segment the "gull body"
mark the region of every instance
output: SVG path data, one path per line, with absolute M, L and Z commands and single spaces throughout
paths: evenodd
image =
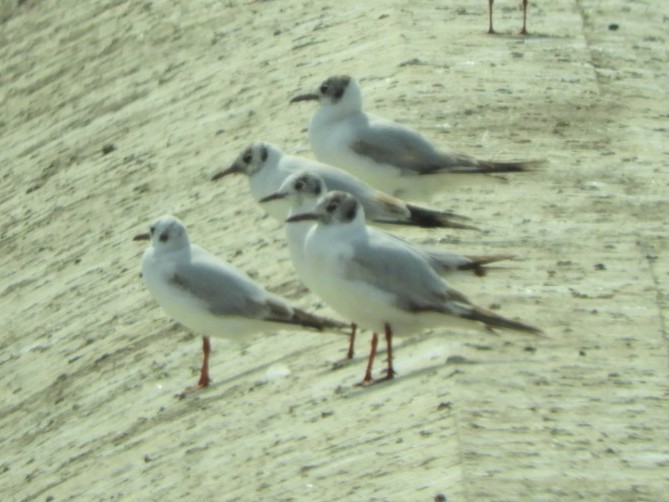
M 316 221 L 307 234 L 303 250 L 307 273 L 318 274 L 318 280 L 312 281 L 313 291 L 341 315 L 374 332 L 369 360 L 363 383 L 372 382 L 371 372 L 376 348 L 377 333 L 385 333 L 388 350 L 388 363 L 387 378 L 392 378 L 394 371 L 392 365 L 392 335 L 405 335 L 440 326 L 456 327 L 476 324 L 540 334 L 540 330 L 528 324 L 506 318 L 472 304 L 463 294 L 448 286 L 439 276 L 424 253 L 411 244 L 366 226 L 363 207 L 350 194 L 334 191 L 321 198 L 313 211 L 292 216 L 286 223 Z
M 355 79 L 346 75 L 330 77 L 320 84 L 316 92 L 296 96 L 290 102 L 313 100 L 319 101 L 319 107 L 311 119 L 308 130 L 311 147 L 318 160 L 344 169 L 373 186 L 388 193 L 406 198 L 425 198 L 445 189 L 456 181 L 472 183 L 471 174 L 477 174 L 476 179 L 481 179 L 481 175 L 525 171 L 537 166 L 542 162 L 496 162 L 479 160 L 469 155 L 439 150 L 429 141 L 417 132 L 407 127 L 364 111 L 361 88 Z
M 476 228 L 462 222 L 467 218 L 448 211 L 440 211 L 428 209 L 414 205 L 379 191 L 351 174 L 341 169 L 302 157 L 284 154 L 278 147 L 265 142 L 255 142 L 250 145 L 238 156 L 230 167 L 214 175 L 215 180 L 233 173 L 242 173 L 248 176 L 250 190 L 254 198 L 258 201 L 276 192 L 287 177 L 298 171 L 306 171 L 322 178 L 330 189 L 340 190 L 353 194 L 361 203 L 365 209 L 366 216 L 372 223 L 447 228 L 470 229 Z M 269 215 L 283 222 L 290 207 L 286 201 L 278 200 L 262 205 Z

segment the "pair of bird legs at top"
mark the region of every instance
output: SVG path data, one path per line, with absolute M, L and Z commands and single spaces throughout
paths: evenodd
M 519 33 L 524 35 L 527 34 L 526 25 L 526 13 L 528 0 L 521 0 L 522 7 L 523 11 L 523 24 L 521 29 Z M 494 0 L 488 0 L 489 6 L 489 27 L 488 34 L 494 34 L 495 32 L 493 28 L 492 16 L 492 12 Z

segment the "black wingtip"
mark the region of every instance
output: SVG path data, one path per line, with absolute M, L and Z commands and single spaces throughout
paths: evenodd
M 492 174 L 496 174 L 520 172 L 529 172 L 537 170 L 543 167 L 547 164 L 547 160 L 543 159 L 543 160 L 522 161 L 516 162 L 504 162 L 482 161 L 478 164 L 481 169 L 481 172 Z
M 409 204 L 406 206 L 410 213 L 410 219 L 405 223 L 425 228 L 449 228 L 473 230 L 481 231 L 480 229 L 472 225 L 461 223 L 452 220 L 469 220 L 469 218 L 449 211 L 436 211 Z

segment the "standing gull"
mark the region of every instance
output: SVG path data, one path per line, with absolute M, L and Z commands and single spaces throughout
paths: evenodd
M 503 328 L 537 334 L 542 331 L 528 324 L 503 317 L 495 313 L 473 305 L 466 297 L 443 282 L 423 253 L 410 244 L 366 226 L 362 207 L 350 194 L 334 191 L 323 197 L 313 211 L 292 216 L 286 221 L 290 224 L 312 220 L 318 223 L 308 231 L 303 250 L 307 272 L 317 275 L 318 279 L 313 281 L 314 292 L 340 314 L 362 327 L 373 330 L 371 350 L 362 384 L 373 383 L 372 370 L 380 331 L 385 333 L 388 362 L 386 378 L 393 378 L 392 335 L 408 335 L 418 331 L 439 326 L 453 326 L 481 324 L 491 328 Z
M 327 329 L 343 329 L 346 324 L 310 314 L 292 306 L 284 299 L 270 293 L 243 273 L 196 245 L 190 243 L 185 225 L 174 216 L 164 216 L 151 223 L 150 232 L 137 235 L 133 240 L 150 240 L 151 244 L 144 254 L 142 264 L 142 277 L 151 294 L 168 315 L 192 331 L 203 333 L 203 361 L 197 386 L 186 389 L 184 394 L 208 386 L 210 382 L 209 373 L 210 335 L 231 338 L 243 337 L 262 332 L 294 328 L 321 331 Z
M 380 190 L 407 198 L 424 198 L 444 189 L 446 185 L 468 174 L 495 174 L 527 171 L 540 165 L 544 161 L 510 162 L 497 162 L 480 160 L 468 155 L 438 150 L 431 142 L 414 130 L 383 118 L 364 112 L 361 89 L 356 80 L 349 76 L 332 76 L 321 83 L 316 92 L 295 96 L 290 103 L 309 100 L 319 101 L 320 105 L 310 122 L 308 131 L 312 149 L 316 157 L 322 162 L 345 169 Z
M 298 171 L 287 177 L 276 192 L 263 198 L 259 202 L 264 204 L 279 200 L 286 200 L 290 202 L 291 208 L 287 216 L 289 218 L 313 210 L 319 198 L 327 193 L 327 187 L 322 178 L 312 172 L 304 171 Z M 440 275 L 453 274 L 460 271 L 468 271 L 480 276 L 485 275 L 487 270 L 485 265 L 499 261 L 514 258 L 510 255 L 466 256 L 447 251 L 429 248 L 417 247 L 416 249 L 422 252 L 433 268 Z M 309 270 L 304 255 L 304 244 L 309 230 L 316 224 L 313 220 L 293 222 L 285 225 L 287 243 L 292 263 L 298 275 L 306 287 L 313 291 L 315 287 L 315 282 L 320 280 L 319 273 Z M 348 360 L 353 357 L 356 328 L 353 324 L 347 355 Z M 386 233 L 388 237 L 403 242 L 399 237 Z
M 416 226 L 432 228 L 437 227 L 467 229 L 476 228 L 461 222 L 469 218 L 447 211 L 437 211 L 410 204 L 377 190 L 344 170 L 305 158 L 285 154 L 276 146 L 262 142 L 254 142 L 239 155 L 230 167 L 215 174 L 212 179 L 216 180 L 234 173 L 242 173 L 247 175 L 251 192 L 256 201 L 277 191 L 285 179 L 291 174 L 297 171 L 307 171 L 315 174 L 322 178 L 330 189 L 340 190 L 353 194 L 363 205 L 367 218 L 375 223 Z M 274 218 L 283 222 L 290 206 L 286 203 L 264 204 L 264 209 Z

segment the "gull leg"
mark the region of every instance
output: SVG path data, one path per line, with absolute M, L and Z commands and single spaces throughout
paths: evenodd
M 349 342 L 349 346 L 347 354 L 347 359 L 352 359 L 354 355 L 354 347 L 357 328 L 357 324 L 352 322 L 351 327 L 351 332 Z
M 345 366 L 351 362 L 353 358 L 354 354 L 354 348 L 357 329 L 357 323 L 351 323 L 351 332 L 349 336 L 349 346 L 346 357 L 340 360 L 333 363 L 333 370 L 339 369 Z
M 393 365 L 392 342 L 392 329 L 389 324 L 385 323 L 385 334 L 387 349 L 387 358 L 388 362 L 387 373 L 386 377 L 383 379 L 392 379 L 396 373 L 394 370 Z
M 174 397 L 183 398 L 188 394 L 195 392 L 209 386 L 211 382 L 209 375 L 209 358 L 211 351 L 210 336 L 202 336 L 203 356 L 203 360 L 200 372 L 200 377 L 197 385 L 188 387 Z
M 211 345 L 209 336 L 202 336 L 203 346 L 203 362 L 201 367 L 200 376 L 197 386 L 201 388 L 207 387 L 211 382 L 209 375 L 209 358 L 211 351 Z
M 489 29 L 487 33 L 490 34 L 494 34 L 495 32 L 493 28 L 492 13 L 493 8 L 494 0 L 488 0 L 489 6 Z
M 373 332 L 371 343 L 371 348 L 365 375 L 362 381 L 357 385 L 364 386 L 373 383 L 372 373 L 372 369 L 374 360 L 376 353 L 378 342 L 378 336 L 376 332 Z
M 521 29 L 519 33 L 524 35 L 527 34 L 526 25 L 526 13 L 528 0 L 522 0 L 523 16 L 523 24 Z

